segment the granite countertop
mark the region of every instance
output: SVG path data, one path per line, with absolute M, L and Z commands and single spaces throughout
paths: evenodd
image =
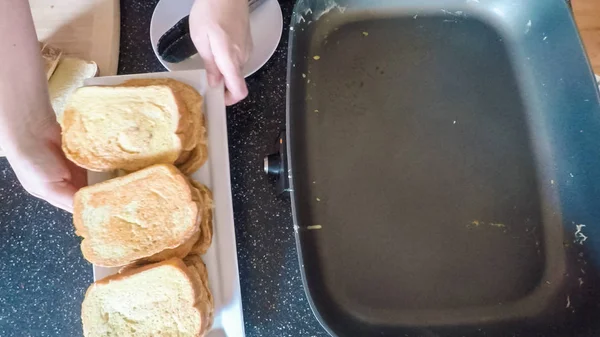
M 303 289 L 297 259 L 289 199 L 277 196 L 274 188 L 262 171 L 263 156 L 267 154 L 280 129 L 285 126 L 285 86 L 288 27 L 294 1 L 281 1 L 285 29 L 277 52 L 263 68 L 248 79 L 250 95 L 244 102 L 228 109 L 228 124 L 233 202 L 246 336 L 327 336 L 310 311 Z M 79 248 L 79 239 L 74 236 L 70 215 L 28 195 L 21 187 L 6 160 L 2 158 L 0 162 L 0 262 L 0 336 L 81 336 L 80 305 L 85 291 L 92 281 L 92 267 L 82 258 Z M 127 74 L 165 71 L 152 52 L 149 38 L 150 19 L 157 0 L 121 0 L 121 46 L 119 74 Z

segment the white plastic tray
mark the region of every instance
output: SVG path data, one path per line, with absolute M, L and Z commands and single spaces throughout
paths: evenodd
M 86 80 L 85 85 L 112 85 L 119 84 L 129 79 L 140 78 L 172 78 L 191 85 L 203 95 L 205 100 L 204 109 L 207 124 L 209 155 L 208 161 L 197 171 L 191 177 L 212 189 L 215 206 L 214 213 L 214 232 L 212 245 L 203 257 L 208 271 L 209 285 L 214 298 L 215 310 L 215 318 L 213 326 L 207 337 L 239 337 L 244 336 L 244 330 L 236 247 L 231 194 L 226 116 L 223 87 L 211 88 L 207 85 L 205 70 L 193 70 L 191 71 L 171 72 L 121 76 L 102 77 Z M 94 279 L 97 280 L 117 272 L 119 268 L 107 268 L 94 266 Z M 104 173 L 88 172 L 89 185 L 112 178 L 111 174 Z

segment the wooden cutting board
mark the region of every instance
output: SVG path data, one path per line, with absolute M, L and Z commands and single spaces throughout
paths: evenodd
M 120 28 L 120 19 L 119 0 L 29 0 L 39 40 L 49 43 L 62 49 L 65 54 L 96 62 L 99 68 L 100 76 L 116 75 L 118 64 Z
M 572 4 L 575 17 L 580 33 L 585 45 L 590 61 L 595 72 L 600 75 L 600 0 L 572 0 Z
M 120 13 L 119 0 L 29 0 L 36 29 L 38 40 L 46 42 L 62 49 L 65 55 L 72 56 L 96 62 L 99 68 L 99 76 L 116 75 L 118 66 L 120 31 Z M 3 154 L 0 145 L 0 158 Z

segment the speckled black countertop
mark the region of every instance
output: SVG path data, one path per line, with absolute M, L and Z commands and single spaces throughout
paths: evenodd
M 263 156 L 267 154 L 285 121 L 285 91 L 287 32 L 294 1 L 281 1 L 285 29 L 277 52 L 263 68 L 248 79 L 250 94 L 245 101 L 228 110 L 228 124 L 233 202 L 246 336 L 323 336 L 327 335 L 312 315 L 303 290 L 297 259 L 289 200 L 278 197 L 262 170 Z M 80 256 L 79 239 L 74 236 L 70 215 L 30 196 L 21 188 L 13 172 L 5 159 L 0 159 L 0 336 L 81 336 L 80 306 L 85 290 L 92 281 L 92 267 Z M 119 74 L 127 74 L 165 71 L 152 52 L 148 34 L 151 15 L 158 0 L 121 0 L 121 46 Z

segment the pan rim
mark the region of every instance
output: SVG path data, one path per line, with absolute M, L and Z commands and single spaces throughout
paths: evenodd
M 304 267 L 304 258 L 303 251 L 306 246 L 302 244 L 301 231 L 305 230 L 299 225 L 298 202 L 295 190 L 295 181 L 293 172 L 295 155 L 292 152 L 292 142 L 294 141 L 291 121 L 292 81 L 293 71 L 292 67 L 295 36 L 294 35 L 298 29 L 298 14 L 299 10 L 305 1 L 299 1 L 296 5 L 292 19 L 292 29 L 289 34 L 288 57 L 287 82 L 287 90 L 286 103 L 287 107 L 286 116 L 286 128 L 288 159 L 289 174 L 291 194 L 292 213 L 294 221 L 295 236 L 299 263 L 301 267 L 301 275 L 304 288 L 311 309 L 319 322 L 329 333 L 333 335 L 333 331 L 319 311 L 318 305 L 312 297 L 313 296 L 306 274 L 306 270 Z M 530 298 L 528 301 L 538 302 L 541 295 L 540 288 L 534 288 L 531 293 L 516 301 L 514 303 Z M 573 18 L 569 15 L 568 29 L 575 29 Z M 542 279 L 547 280 L 548 267 L 546 265 Z M 529 316 L 536 316 L 540 313 L 539 310 L 532 310 Z M 580 39 L 574 43 L 583 48 Z M 540 172 L 539 176 L 545 176 L 548 174 Z M 552 275 L 556 276 L 560 274 L 560 270 Z M 544 296 L 541 298 L 548 298 L 552 296 Z M 567 6 L 563 4 L 568 12 Z M 438 325 L 443 325 L 446 323 L 441 323 Z

